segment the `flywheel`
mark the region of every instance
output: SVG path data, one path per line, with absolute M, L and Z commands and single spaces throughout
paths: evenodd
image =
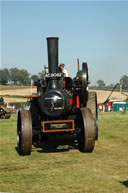
M 88 68 L 87 63 L 82 63 L 82 102 L 85 106 L 87 100 L 88 94 Z

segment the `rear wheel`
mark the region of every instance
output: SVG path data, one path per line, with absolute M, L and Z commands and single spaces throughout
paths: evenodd
M 21 155 L 29 155 L 31 154 L 32 144 L 32 122 L 31 115 L 30 111 L 24 110 L 22 110 L 18 112 L 17 129 L 17 141 L 18 153 Z
M 98 120 L 97 105 L 97 96 L 96 92 L 88 92 L 88 97 L 87 106 L 85 107 L 90 108 L 91 111 L 94 119 L 95 121 L 96 127 L 95 140 L 98 140 Z
M 80 151 L 85 153 L 87 152 L 89 153 L 93 151 L 95 144 L 95 123 L 93 117 L 93 116 L 90 109 L 86 108 L 82 108 L 78 111 L 77 118 L 77 126 L 79 130 L 78 135 L 78 141 L 79 149 Z

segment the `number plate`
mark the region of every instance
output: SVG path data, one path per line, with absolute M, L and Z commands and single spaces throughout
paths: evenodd
M 56 132 L 69 131 L 73 131 L 74 129 L 74 120 L 65 120 L 61 121 L 43 121 L 42 124 L 43 128 L 43 132 Z

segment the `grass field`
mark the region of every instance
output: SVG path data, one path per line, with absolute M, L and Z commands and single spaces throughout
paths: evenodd
M 68 150 L 68 146 L 61 146 L 60 151 L 45 153 L 39 148 L 33 148 L 31 156 L 21 157 L 18 154 L 15 148 L 16 146 L 16 115 L 12 115 L 11 119 L 5 120 L 0 120 L 0 192 L 27 193 L 128 193 L 128 113 L 124 114 L 120 113 L 99 113 L 99 139 L 96 143 L 95 149 L 93 153 L 89 154 L 80 153 L 77 149 L 72 149 Z M 63 150 L 67 149 L 67 151 Z

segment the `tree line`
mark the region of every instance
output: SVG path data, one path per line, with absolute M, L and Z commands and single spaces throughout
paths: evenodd
M 44 70 L 40 73 L 31 75 L 27 70 L 23 69 L 19 69 L 14 67 L 14 68 L 9 69 L 5 68 L 0 70 L 0 83 L 1 85 L 12 84 L 25 85 L 29 85 L 31 84 L 31 80 L 34 81 L 36 81 L 44 77 L 45 72 Z M 123 89 L 128 89 L 128 77 L 127 75 L 123 75 L 120 79 L 120 83 Z M 105 82 L 103 80 L 99 79 L 96 83 L 97 83 L 97 87 L 101 88 L 105 87 L 109 87 L 110 88 L 114 87 L 114 84 L 110 84 L 109 86 L 106 86 Z
M 120 79 L 120 82 L 119 83 L 123 89 L 128 89 L 128 76 L 127 75 L 123 75 Z M 96 83 L 97 83 L 97 87 L 102 88 L 107 87 L 111 88 L 114 87 L 114 84 L 110 84 L 109 86 L 106 86 L 105 82 L 103 80 L 99 79 Z
M 2 85 L 13 84 L 18 85 L 16 84 L 21 85 L 29 85 L 31 84 L 31 80 L 33 81 L 37 81 L 37 80 L 42 78 L 44 75 L 44 71 L 43 71 L 40 73 L 32 75 L 26 70 L 24 69 L 13 68 L 9 69 L 5 68 L 3 69 L 1 69 L 0 72 L 0 84 Z

